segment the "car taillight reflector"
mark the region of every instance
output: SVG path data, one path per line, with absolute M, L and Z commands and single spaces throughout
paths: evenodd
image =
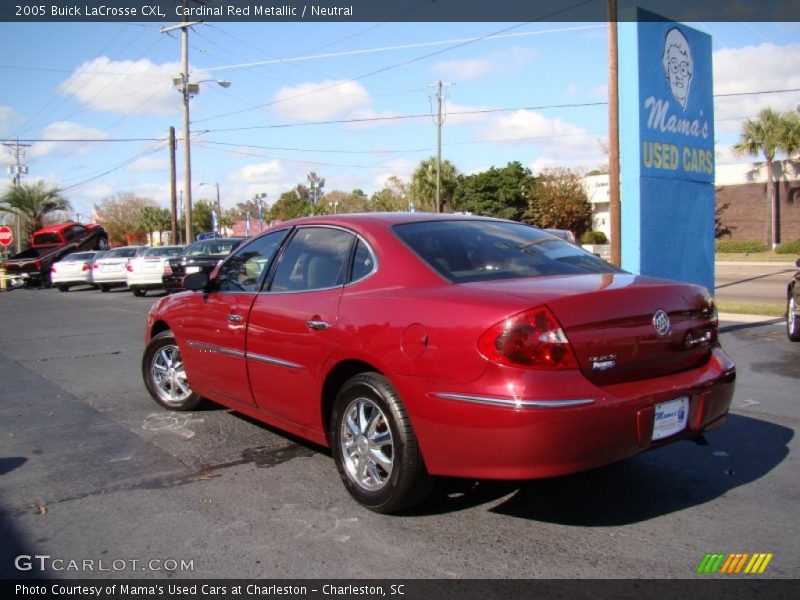
M 52 265 L 50 271 L 52 273 L 56 273 L 56 265 Z
M 168 276 L 173 274 L 172 268 L 167 264 L 165 264 L 164 267 L 163 271 L 163 275 L 167 275 Z
M 89 270 L 92 268 L 88 263 L 84 263 L 82 267 L 82 271 L 84 272 Z
M 479 339 L 478 348 L 482 355 L 491 361 L 501 365 L 541 369 L 577 369 L 578 364 L 575 354 L 569 341 L 553 313 L 546 307 L 542 306 L 511 316 L 488 329 Z
M 133 272 L 133 267 L 131 261 L 128 261 L 126 264 L 126 271 L 131 272 Z

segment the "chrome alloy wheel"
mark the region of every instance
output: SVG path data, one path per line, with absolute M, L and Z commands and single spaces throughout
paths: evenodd
M 797 308 L 793 297 L 789 299 L 787 314 L 787 325 L 790 332 L 797 331 L 797 313 L 796 315 Z
M 155 388 L 161 400 L 167 405 L 179 405 L 193 394 L 187 382 L 183 362 L 177 345 L 164 345 L 154 354 L 151 364 L 150 375 Z
M 386 485 L 392 473 L 394 453 L 393 440 L 387 417 L 379 407 L 370 399 L 361 397 L 353 400 L 348 406 L 341 424 L 340 439 L 340 448 L 346 469 L 351 479 L 363 489 L 372 492 L 380 490 Z

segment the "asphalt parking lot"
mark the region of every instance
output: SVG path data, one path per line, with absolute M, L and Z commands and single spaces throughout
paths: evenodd
M 422 578 L 701 578 L 694 573 L 707 552 L 774 553 L 763 577 L 792 578 L 800 577 L 800 534 L 797 439 L 800 410 L 800 345 L 787 342 L 781 323 L 724 323 L 722 343 L 737 363 L 739 376 L 733 410 L 725 427 L 707 435 L 708 445 L 680 442 L 601 469 L 558 479 L 515 483 L 451 481 L 423 508 L 401 516 L 380 516 L 363 509 L 348 497 L 327 452 L 219 407 L 185 414 L 163 412 L 149 397 L 140 379 L 144 316 L 155 298 L 135 298 L 128 292 L 19 290 L 0 295 L 0 379 L 3 389 L 0 420 L 0 577 L 42 576 L 36 568 L 20 571 L 18 555 L 46 555 L 63 561 L 94 561 L 92 570 L 49 569 L 53 577 Z

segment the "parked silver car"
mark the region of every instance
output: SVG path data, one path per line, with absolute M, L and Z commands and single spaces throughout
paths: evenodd
M 101 258 L 96 261 L 93 266 L 93 282 L 99 287 L 102 292 L 107 292 L 114 287 L 123 287 L 127 286 L 127 273 L 126 266 L 130 260 L 142 254 L 147 250 L 148 246 L 125 246 L 110 250 Z
M 135 296 L 144 296 L 148 289 L 164 289 L 162 278 L 167 259 L 178 256 L 184 246 L 164 246 L 149 248 L 142 254 L 130 260 L 126 266 L 127 276 L 127 285 Z
M 53 264 L 50 271 L 51 282 L 55 286 L 62 292 L 67 292 L 71 287 L 79 285 L 93 285 L 93 266 L 95 261 L 106 253 L 102 251 L 88 251 L 86 252 L 75 252 L 67 255 L 59 261 Z

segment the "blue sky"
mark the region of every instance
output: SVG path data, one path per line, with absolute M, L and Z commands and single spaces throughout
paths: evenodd
M 270 203 L 314 171 L 326 179 L 325 189 L 377 191 L 389 175 L 407 179 L 420 161 L 435 154 L 436 132 L 431 117 L 402 118 L 432 113 L 433 84 L 439 79 L 454 84 L 446 88 L 446 118 L 443 130 L 443 157 L 453 162 L 461 172 L 470 173 L 516 160 L 535 170 L 551 165 L 590 169 L 605 163 L 603 148 L 607 134 L 607 33 L 604 23 L 322 23 L 211 23 L 194 26 L 189 38 L 192 80 L 225 79 L 233 83 L 227 90 L 207 81 L 191 103 L 193 199 L 213 197 L 214 189 L 199 183 L 219 183 L 224 208 L 263 192 Z M 81 139 L 134 140 L 109 142 L 32 142 L 24 162 L 29 166 L 27 181 L 43 179 L 62 188 L 78 213 L 90 215 L 93 204 L 114 193 L 133 192 L 169 205 L 169 166 L 165 138 L 171 124 L 181 136 L 180 97 L 170 81 L 180 70 L 180 36 L 162 34 L 158 23 L 0 23 L 0 67 L 4 82 L 0 96 L 0 136 L 4 139 Z M 796 23 L 694 23 L 713 37 L 716 94 L 800 88 L 800 25 Z M 718 165 L 734 161 L 730 151 L 744 119 L 766 106 L 788 111 L 800 105 L 800 92 L 719 98 L 715 104 Z M 182 187 L 182 145 L 178 142 L 178 188 Z M 321 121 L 376 119 L 346 123 L 317 124 Z M 457 114 L 477 110 L 495 111 L 481 114 Z

